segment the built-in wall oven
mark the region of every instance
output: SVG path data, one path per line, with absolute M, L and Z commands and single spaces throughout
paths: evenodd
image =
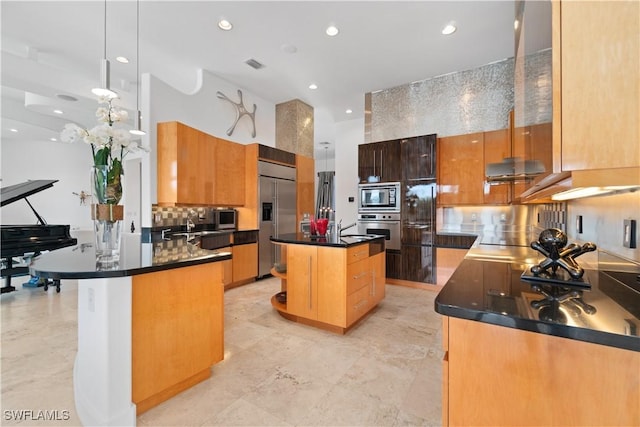
M 401 240 L 401 186 L 400 182 L 385 182 L 383 183 L 367 183 L 358 185 L 358 216 L 357 225 L 359 234 L 375 234 L 385 236 L 385 249 L 400 250 Z
M 401 228 L 400 213 L 379 212 L 379 213 L 368 212 L 366 213 L 359 213 L 357 222 L 358 234 L 373 234 L 385 236 L 385 249 L 400 250 L 401 240 Z

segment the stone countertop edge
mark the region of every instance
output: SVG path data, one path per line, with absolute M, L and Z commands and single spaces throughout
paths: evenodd
M 640 337 L 582 326 L 576 326 L 507 314 L 498 313 L 482 306 L 467 306 L 459 304 L 460 298 L 456 296 L 458 291 L 465 291 L 461 288 L 470 289 L 472 280 L 466 280 L 464 273 L 455 274 L 461 269 L 461 264 L 440 291 L 434 302 L 434 308 L 436 312 L 442 315 L 522 330 L 619 348 L 634 351 L 640 351 Z M 472 247 L 462 263 L 500 263 L 498 260 L 493 261 L 487 258 L 473 259 L 473 252 L 482 253 L 482 248 Z M 519 264 L 529 264 L 529 259 L 520 259 L 518 250 L 525 248 L 512 247 L 514 259 L 510 262 L 514 265 Z M 598 275 L 599 270 L 586 267 L 586 271 Z M 625 287 L 621 282 L 617 286 Z M 534 250 L 528 249 L 533 253 L 537 254 Z
M 327 237 L 311 236 L 306 236 L 302 233 L 289 233 L 276 236 L 272 236 L 270 240 L 276 243 L 309 245 L 313 246 L 336 247 L 340 247 L 344 248 L 381 240 L 384 241 L 384 236 L 369 236 L 355 239 L 348 236 L 344 236 L 338 241 L 332 236 Z

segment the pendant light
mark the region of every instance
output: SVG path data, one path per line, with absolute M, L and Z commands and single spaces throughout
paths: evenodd
M 139 0 L 137 0 L 136 3 L 137 7 L 136 16 L 136 70 L 136 110 L 134 124 L 134 129 L 130 129 L 130 133 L 134 135 L 145 135 L 146 133 L 141 128 L 141 113 L 139 103 L 140 91 L 140 83 L 139 60 L 139 38 L 140 40 L 139 31 Z
M 106 55 L 107 37 L 107 0 L 105 0 L 104 7 L 104 43 L 103 58 L 101 61 L 101 77 L 100 82 L 101 86 L 96 88 L 92 88 L 92 93 L 100 97 L 113 98 L 117 98 L 118 96 L 115 92 L 110 89 L 110 65 Z

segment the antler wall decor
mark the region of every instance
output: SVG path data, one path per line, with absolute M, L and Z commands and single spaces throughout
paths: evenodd
M 250 117 L 253 126 L 252 137 L 256 137 L 255 116 L 256 108 L 257 108 L 255 104 L 253 104 L 253 112 L 249 112 L 245 107 L 243 103 L 243 96 L 241 90 L 237 90 L 238 95 L 240 100 L 239 103 L 234 102 L 221 92 L 219 90 L 217 93 L 217 98 L 225 100 L 229 102 L 235 107 L 236 111 L 236 118 L 234 122 L 230 128 L 226 132 L 227 136 L 231 136 L 238 122 L 242 117 L 246 115 Z

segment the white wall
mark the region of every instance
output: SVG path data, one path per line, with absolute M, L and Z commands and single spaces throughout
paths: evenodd
M 336 220 L 342 219 L 342 224 L 347 225 L 357 220 L 357 195 L 358 173 L 358 145 L 364 143 L 364 119 L 357 119 L 335 123 L 336 134 L 335 151 L 335 168 Z M 348 197 L 354 197 L 354 202 L 348 202 Z
M 92 159 L 90 147 L 83 143 L 70 144 L 48 141 L 36 141 L 25 143 L 10 141 L 2 141 L 1 164 L 2 188 L 30 180 L 44 179 L 60 180 L 51 187 L 27 198 L 48 224 L 70 225 L 72 229 L 89 228 L 93 225 L 90 216 L 90 198 L 85 205 L 81 205 L 79 197 L 73 194 L 83 191 L 90 195 L 90 174 Z M 0 209 L 2 224 L 18 224 L 33 225 L 37 223 L 37 219 L 25 201 L 17 201 Z
M 211 135 L 242 144 L 257 143 L 275 147 L 275 104 L 271 103 L 204 70 L 200 70 L 197 87 L 189 94 L 179 91 L 153 76 L 143 75 L 143 108 L 147 116 L 144 120 L 149 144 L 152 150 L 148 165 L 149 187 L 145 189 L 150 195 L 149 214 L 147 218 L 143 218 L 143 226 L 151 227 L 150 217 L 151 205 L 157 202 L 157 174 L 156 165 L 157 139 L 156 125 L 161 122 L 178 121 Z M 231 136 L 225 134 L 236 118 L 235 108 L 231 103 L 216 96 L 218 90 L 235 102 L 239 102 L 238 89 L 243 92 L 243 103 L 248 111 L 253 111 L 253 104 L 257 106 L 255 115 L 256 137 L 250 136 L 253 130 L 250 118 L 245 116 L 241 118 Z

